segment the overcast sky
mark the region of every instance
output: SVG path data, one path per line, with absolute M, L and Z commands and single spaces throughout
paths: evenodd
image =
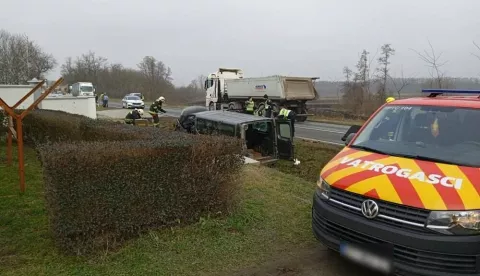
M 477 41 L 480 45 L 480 0 L 294 0 L 173 0 L 1 0 L 0 13 L 0 27 L 14 33 L 24 33 L 41 45 L 45 51 L 52 53 L 61 65 L 67 56 L 75 57 L 91 50 L 113 62 L 118 62 L 134 68 L 145 55 L 152 55 L 172 68 L 175 85 L 187 84 L 198 75 L 214 72 L 219 67 L 241 67 L 247 77 L 263 76 L 277 74 L 317 76 L 326 80 L 342 79 L 342 68 L 346 65 L 354 67 L 363 48 L 367 49 L 372 56 L 383 43 L 391 43 L 397 53 L 392 59 L 392 75 L 399 75 L 402 67 L 406 76 L 428 76 L 428 69 L 412 49 L 422 51 L 428 48 L 428 38 L 437 52 L 443 52 L 443 60 L 449 60 L 444 68 L 450 76 L 478 76 L 480 72 L 480 61 L 470 53 L 477 51 L 472 42 Z M 58 65 L 48 78 L 58 78 L 60 69 Z

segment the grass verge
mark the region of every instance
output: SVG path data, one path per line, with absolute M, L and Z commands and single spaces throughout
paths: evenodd
M 280 160 L 275 164 L 275 168 L 284 173 L 299 177 L 310 182 L 315 183 L 318 179 L 321 168 L 331 160 L 342 148 L 342 146 L 338 146 L 317 142 L 304 141 L 296 138 L 295 143 L 295 153 L 296 157 L 301 163 L 296 166 L 290 161 Z
M 118 109 L 119 108 L 109 107 L 97 106 L 96 109 L 97 111 L 110 110 Z
M 242 183 L 240 193 L 241 202 L 235 214 L 223 219 L 201 219 L 196 225 L 153 231 L 129 242 L 120 250 L 89 257 L 66 257 L 57 253 L 49 232 L 43 192 L 43 183 L 40 164 L 36 158 L 34 150 L 27 148 L 25 152 L 27 192 L 20 196 L 18 188 L 18 176 L 16 164 L 11 167 L 5 167 L 5 143 L 0 143 L 0 275 L 230 275 L 235 271 L 269 260 L 273 254 L 317 244 L 311 232 L 311 199 L 315 183 L 303 180 L 291 175 L 287 175 L 270 168 L 251 166 L 245 167 L 243 174 L 248 176 Z

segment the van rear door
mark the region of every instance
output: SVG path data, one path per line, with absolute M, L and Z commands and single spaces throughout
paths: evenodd
M 293 137 L 291 122 L 284 120 L 275 120 L 276 132 L 276 150 L 278 154 L 277 158 L 289 160 L 293 160 L 294 156 L 294 152 Z

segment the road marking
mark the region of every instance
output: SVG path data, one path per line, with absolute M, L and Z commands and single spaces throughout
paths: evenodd
M 308 141 L 317 142 L 325 143 L 335 145 L 345 146 L 344 145 L 343 143 L 338 143 L 322 140 L 315 139 L 303 137 L 297 137 L 299 136 L 293 138 L 296 138 Z
M 343 134 L 346 132 L 342 131 L 338 131 L 330 130 L 323 128 L 312 128 L 300 126 L 296 125 L 295 128 L 297 129 L 301 129 L 314 130 L 327 132 L 334 133 Z

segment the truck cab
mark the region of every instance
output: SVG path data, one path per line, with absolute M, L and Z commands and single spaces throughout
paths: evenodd
M 96 90 L 91 82 L 76 82 L 78 83 L 74 83 L 71 88 L 71 92 L 73 96 L 94 96 L 94 94 L 96 91 Z
M 206 106 L 211 110 L 216 110 L 221 109 L 221 104 L 225 98 L 227 100 L 228 89 L 225 82 L 226 79 L 243 79 L 243 70 L 235 68 L 220 68 L 217 72 L 209 74 L 204 84 L 204 88 L 206 92 Z
M 245 141 L 245 150 L 247 156 L 258 161 L 263 164 L 276 162 L 279 159 L 294 160 L 294 148 L 292 128 L 291 123 L 287 121 L 227 111 L 203 111 L 201 107 L 188 107 L 178 121 L 176 129 L 194 134 L 213 135 L 223 135 L 236 137 Z

